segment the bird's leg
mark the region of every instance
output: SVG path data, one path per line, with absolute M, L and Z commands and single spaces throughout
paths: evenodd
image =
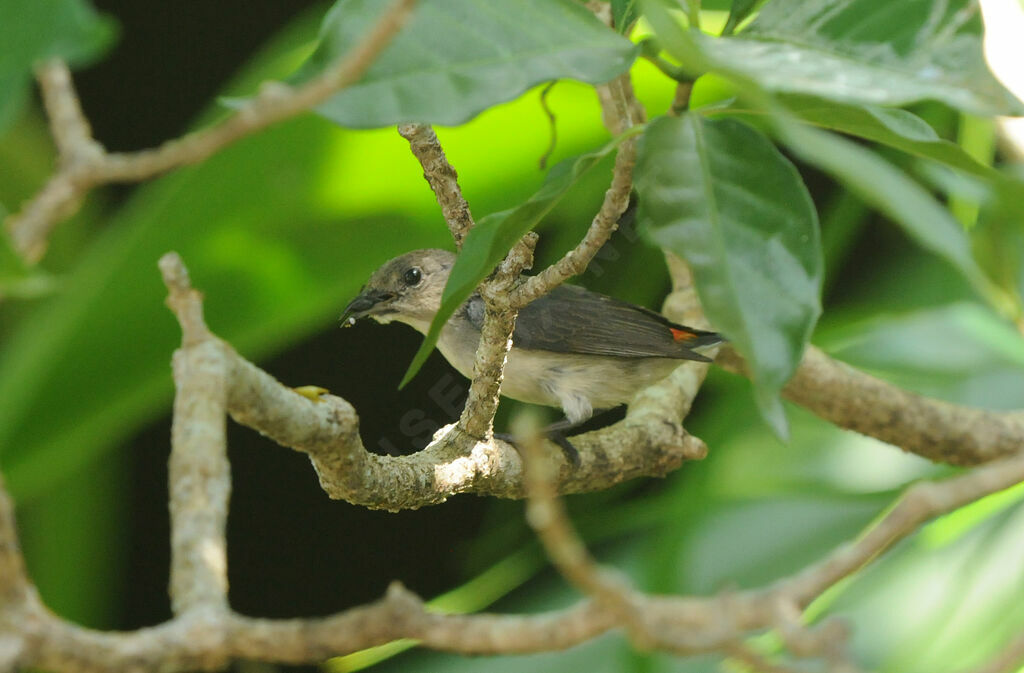
M 566 417 L 550 424 L 539 432 L 542 436 L 559 446 L 568 462 L 574 469 L 580 466 L 581 462 L 580 453 L 565 434 L 590 421 L 593 416 L 581 420 L 573 421 Z M 507 442 L 519 449 L 517 439 L 514 435 L 507 433 L 494 433 L 494 437 Z M 594 416 L 599 415 L 610 409 L 602 409 L 594 411 Z
M 545 436 L 553 442 L 558 445 L 566 459 L 575 470 L 581 465 L 581 458 L 579 452 L 576 448 L 562 432 L 562 431 L 546 431 Z
M 559 446 L 568 462 L 574 469 L 579 467 L 581 463 L 579 452 L 565 436 L 562 431 L 545 428 L 539 434 Z M 522 455 L 521 438 L 510 433 L 494 432 L 493 437 L 511 444 Z

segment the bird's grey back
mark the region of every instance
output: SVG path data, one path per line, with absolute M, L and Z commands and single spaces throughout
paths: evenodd
M 518 348 L 543 351 L 639 358 L 647 357 L 704 360 L 703 356 L 693 352 L 691 348 L 720 342 L 721 338 L 713 333 L 679 326 L 653 311 L 572 285 L 560 285 L 546 295 L 530 303 L 519 312 L 513 337 L 513 345 Z M 474 295 L 465 307 L 467 317 L 479 330 L 483 320 L 483 299 Z M 683 329 L 693 335 L 693 339 L 677 340 L 673 335 L 672 328 Z

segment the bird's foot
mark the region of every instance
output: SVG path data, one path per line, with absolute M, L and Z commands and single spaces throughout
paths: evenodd
M 581 458 L 579 452 L 561 430 L 548 428 L 540 432 L 540 435 L 556 444 L 561 450 L 567 461 L 573 469 L 579 468 L 581 464 Z M 521 438 L 509 433 L 501 433 L 495 432 L 493 436 L 512 445 L 522 455 Z

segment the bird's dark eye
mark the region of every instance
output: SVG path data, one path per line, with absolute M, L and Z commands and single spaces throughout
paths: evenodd
M 414 286 L 420 283 L 422 277 L 421 270 L 415 267 L 413 267 L 405 271 L 403 278 L 404 283 L 409 286 Z

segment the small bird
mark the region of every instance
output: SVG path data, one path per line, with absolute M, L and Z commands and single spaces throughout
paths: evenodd
M 561 408 L 567 417 L 559 429 L 564 431 L 589 419 L 597 411 L 627 403 L 640 390 L 664 378 L 684 360 L 711 361 L 693 349 L 723 342 L 721 335 L 677 324 L 653 311 L 576 286 L 563 284 L 524 307 L 518 314 L 500 392 L 504 396 L 524 402 Z M 381 323 L 400 321 L 426 334 L 441 303 L 442 293 L 457 256 L 440 248 L 409 252 L 390 260 L 373 273 L 359 295 L 350 302 L 342 316 L 343 327 L 369 316 Z M 462 374 L 470 379 L 484 316 L 484 300 L 476 293 L 457 309 L 442 330 L 437 345 L 443 356 Z

